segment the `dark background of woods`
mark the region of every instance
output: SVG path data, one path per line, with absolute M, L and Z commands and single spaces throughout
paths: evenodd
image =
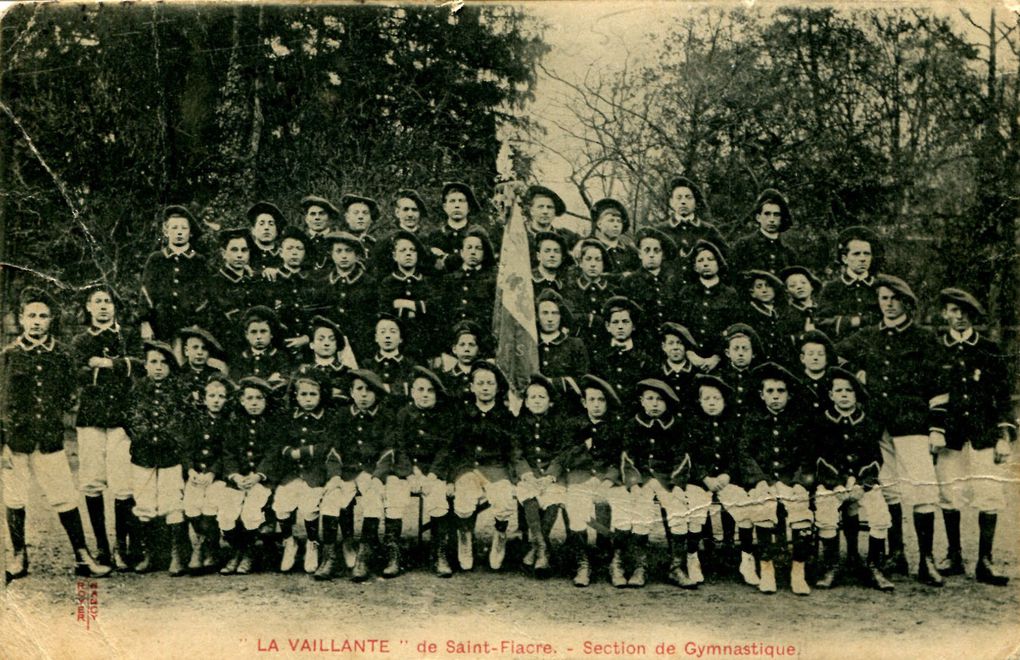
M 629 45 L 658 55 L 633 66 L 626 50 L 613 71 L 542 71 L 569 88 L 574 123 L 537 125 L 527 112 L 543 55 L 542 22 L 521 10 L 499 5 L 467 6 L 454 14 L 442 7 L 155 5 L 18 6 L 0 22 L 0 253 L 11 266 L 0 271 L 5 312 L 23 283 L 44 280 L 68 303 L 81 286 L 104 278 L 115 283 L 129 304 L 137 299 L 138 277 L 146 254 L 158 245 L 157 211 L 166 203 L 187 202 L 205 222 L 241 226 L 245 207 L 258 198 L 272 200 L 297 222 L 297 201 L 306 194 L 360 193 L 380 198 L 388 215 L 389 197 L 398 187 L 417 187 L 434 208 L 442 180 L 466 179 L 486 198 L 493 185 L 499 131 L 517 146 L 516 172 L 527 180 L 537 149 L 554 152 L 570 142 L 571 179 L 586 202 L 609 190 L 624 198 L 640 225 L 662 216 L 669 176 L 682 171 L 705 183 L 715 220 L 733 235 L 749 229 L 746 215 L 758 190 L 771 185 L 787 192 L 799 224 L 789 237 L 819 273 L 833 266 L 832 239 L 844 226 L 868 223 L 888 239 L 887 271 L 902 275 L 928 301 L 945 285 L 966 286 L 988 305 L 992 335 L 1005 339 L 1016 357 L 1020 167 L 1020 26 L 1016 13 L 983 12 L 936 15 L 922 10 L 836 11 L 831 9 L 705 10 L 671 22 L 664 38 Z M 936 310 L 929 304 L 922 313 L 932 321 Z

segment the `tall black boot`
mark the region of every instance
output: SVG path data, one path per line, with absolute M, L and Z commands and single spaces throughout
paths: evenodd
M 851 516 L 846 514 L 843 519 L 843 531 L 847 547 L 847 563 L 851 568 L 855 569 L 861 565 L 859 546 L 860 524 L 860 519 L 858 515 Z
M 632 542 L 632 534 L 628 531 L 613 530 L 611 538 L 613 550 L 609 565 L 609 575 L 611 583 L 614 587 L 621 588 L 627 586 L 627 580 L 625 576 L 623 565 L 624 554 L 630 546 Z
M 451 513 L 447 513 L 442 516 L 432 518 L 431 523 L 431 541 L 435 558 L 435 572 L 438 577 L 444 578 L 448 578 L 452 576 L 453 572 L 448 560 L 447 554 L 449 545 L 449 528 L 451 525 Z
M 138 551 L 138 560 L 133 569 L 135 573 L 146 573 L 153 570 L 153 553 L 154 549 L 153 528 L 153 521 L 143 521 L 136 519 L 134 526 L 134 536 L 133 543 Z
M 919 555 L 919 561 L 918 580 L 929 586 L 940 587 L 944 585 L 944 581 L 935 564 L 933 556 L 934 520 L 934 512 L 922 513 L 914 511 L 914 518 L 915 531 L 918 539 Z
M 349 569 L 353 569 L 356 563 L 357 547 L 355 540 L 355 527 L 354 502 L 340 512 L 338 520 L 339 530 L 342 538 L 341 543 L 341 547 L 344 564 Z
M 533 566 L 536 571 L 544 570 L 549 568 L 546 537 L 543 527 L 542 515 L 537 498 L 531 498 L 523 503 L 526 525 L 529 531 L 530 548 L 528 554 L 532 555 L 530 563 L 525 557 L 525 565 Z
M 105 514 L 104 499 L 102 494 L 98 495 L 90 496 L 85 497 L 86 508 L 96 541 L 97 556 L 96 560 L 105 565 L 111 565 L 111 551 L 105 523 Z
M 747 585 L 758 586 L 760 582 L 760 577 L 758 571 L 755 554 L 754 539 L 754 531 L 753 527 L 739 527 L 737 531 L 739 538 L 740 554 L 741 558 L 739 568 L 739 572 Z
M 816 587 L 823 589 L 829 589 L 835 586 L 837 580 L 839 560 L 839 536 L 837 535 L 830 538 L 822 538 L 822 562 L 824 570 L 823 574 L 816 582 Z
M 367 517 L 363 519 L 362 533 L 358 548 L 355 566 L 352 572 L 352 580 L 356 582 L 363 582 L 370 578 L 370 568 L 369 564 L 372 558 L 374 549 L 378 543 L 378 531 L 380 522 L 379 518 L 369 518 Z
M 183 522 L 168 524 L 171 546 L 171 559 L 168 571 L 171 577 L 178 577 L 184 575 L 186 566 L 183 560 L 184 548 L 188 541 L 188 534 L 186 525 Z
M 869 543 L 867 567 L 868 571 L 868 580 L 873 587 L 882 591 L 890 591 L 894 589 L 894 585 L 885 575 L 882 570 L 884 546 L 885 546 L 884 540 L 869 536 Z
M 763 593 L 776 593 L 776 583 L 773 559 L 775 552 L 775 542 L 776 532 L 775 528 L 755 525 L 755 533 L 758 543 L 759 565 L 759 580 L 758 589 Z
M 136 541 L 130 537 L 136 536 L 136 526 L 137 520 L 133 513 L 134 501 L 132 497 L 125 499 L 115 499 L 114 506 L 116 547 L 113 554 L 113 561 L 117 571 L 126 571 L 131 569 L 131 562 L 134 558 L 129 547 L 129 540 Z
M 632 533 L 630 536 L 630 543 L 633 559 L 634 567 L 631 576 L 627 582 L 627 586 L 631 587 L 640 588 L 645 586 L 646 582 L 647 561 L 649 538 L 649 534 L 636 534 Z
M 814 543 L 813 529 L 809 528 L 793 529 L 793 545 L 791 559 L 791 590 L 798 595 L 810 595 L 810 589 L 806 580 L 806 563 L 811 556 Z
M 942 511 L 948 546 L 946 559 L 938 565 L 939 572 L 944 576 L 962 575 L 965 571 L 962 555 L 960 529 L 961 514 L 959 510 L 943 509 Z
M 992 558 L 992 551 L 998 515 L 994 512 L 979 512 L 979 558 L 976 570 L 976 579 L 980 582 L 997 586 L 1005 586 L 1010 581 L 1008 577 L 997 573 L 994 569 Z
M 73 509 L 59 513 L 59 517 L 72 546 L 76 560 L 75 574 L 80 576 L 89 577 L 102 577 L 108 575 L 112 570 L 108 565 L 102 564 L 95 560 L 87 549 L 81 517 L 77 509 Z
M 25 540 L 25 508 L 8 508 L 6 514 L 7 524 L 11 541 L 13 555 L 13 561 L 7 565 L 6 570 L 8 580 L 24 577 L 28 572 L 28 559 Z
M 673 534 L 673 541 L 670 547 L 670 567 L 668 576 L 670 581 L 674 584 L 683 588 L 692 589 L 697 588 L 697 583 L 691 580 L 684 569 L 684 559 L 687 552 L 688 537 L 695 535 L 681 534 Z
M 214 569 L 218 564 L 220 551 L 220 532 L 216 516 L 210 515 L 202 515 L 199 519 L 200 526 L 202 530 L 202 537 L 204 546 L 202 562 L 202 570 Z
M 903 513 L 901 504 L 888 504 L 891 520 L 891 526 L 888 532 L 888 555 L 886 561 L 886 569 L 888 573 L 907 575 L 909 571 L 904 550 L 903 531 Z
M 387 559 L 387 564 L 383 571 L 383 577 L 388 578 L 397 577 L 400 573 L 400 541 L 402 529 L 402 519 L 387 518 L 386 520 L 384 533 Z
M 333 579 L 337 570 L 337 546 L 339 521 L 336 516 L 320 515 L 320 537 L 323 554 L 318 567 L 313 575 L 314 579 L 324 581 Z

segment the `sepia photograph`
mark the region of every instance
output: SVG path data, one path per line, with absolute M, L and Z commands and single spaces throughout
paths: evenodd
M 1020 6 L 1003 2 L 551 1 L 320 2 L 0 2 L 0 553 L 0 657 L 13 659 L 256 658 L 570 659 L 593 658 L 1020 658 Z

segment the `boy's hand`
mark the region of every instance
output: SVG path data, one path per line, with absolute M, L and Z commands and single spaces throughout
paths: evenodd
M 274 267 L 267 267 L 263 269 L 262 274 L 263 278 L 272 281 L 276 280 L 280 270 Z
M 113 368 L 113 361 L 109 358 L 94 356 L 89 359 L 88 364 L 89 368 Z
M 284 341 L 286 348 L 296 348 L 304 346 L 310 343 L 309 337 L 305 335 L 295 337 L 287 338 Z
M 292 449 L 290 452 L 290 457 L 294 460 L 299 460 L 301 457 L 301 453 L 299 449 Z

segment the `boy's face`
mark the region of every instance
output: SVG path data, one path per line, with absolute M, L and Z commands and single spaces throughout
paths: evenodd
M 552 301 L 541 301 L 538 307 L 538 319 L 541 331 L 545 333 L 553 333 L 559 331 L 561 324 L 561 312 L 558 305 Z
M 394 213 L 397 220 L 401 227 L 408 229 L 417 229 L 421 214 L 417 205 L 413 199 L 404 197 L 396 200 Z
M 613 310 L 609 319 L 606 323 L 606 329 L 615 340 L 619 341 L 625 341 L 630 338 L 634 331 L 634 327 L 629 310 Z
M 555 270 L 559 268 L 563 260 L 563 256 L 561 247 L 557 242 L 550 240 L 543 240 L 538 247 L 538 262 L 545 268 L 549 270 Z
M 343 271 L 347 271 L 355 267 L 357 260 L 357 253 L 353 247 L 346 243 L 337 242 L 332 245 L 331 254 L 332 259 L 335 266 Z
M 580 269 L 588 278 L 596 278 L 602 275 L 605 270 L 605 266 L 602 253 L 600 250 L 594 247 L 586 247 L 582 253 L 580 259 Z
M 358 234 L 365 232 L 371 226 L 372 220 L 370 209 L 367 204 L 358 202 L 352 204 L 346 209 L 345 218 L 346 223 L 353 233 Z
M 453 355 L 463 364 L 469 364 L 479 355 L 479 349 L 476 337 L 472 334 L 468 333 L 463 333 L 456 339 L 456 343 L 453 346 L 452 351 Z
M 181 247 L 188 244 L 190 240 L 191 229 L 189 220 L 182 216 L 171 216 L 165 220 L 163 227 L 163 234 L 167 239 L 169 244 L 176 247 Z
M 214 381 L 205 386 L 204 403 L 208 411 L 215 414 L 221 412 L 225 405 L 228 398 L 226 386 L 222 382 Z
M 870 242 L 859 240 L 852 240 L 847 243 L 846 251 L 841 260 L 846 267 L 848 272 L 858 276 L 863 276 L 868 273 L 872 262 L 872 248 Z
M 964 333 L 972 327 L 973 323 L 970 317 L 968 309 L 962 307 L 955 303 L 950 302 L 945 304 L 942 311 L 942 317 L 953 331 Z
M 498 384 L 496 376 L 493 372 L 487 369 L 478 369 L 473 374 L 471 380 L 471 391 L 478 403 L 488 403 L 494 401 L 498 393 Z
M 434 385 L 428 378 L 418 377 L 412 382 L 411 391 L 412 400 L 415 406 L 420 409 L 430 409 L 436 404 L 436 391 Z
M 270 345 L 272 341 L 272 333 L 268 322 L 262 321 L 252 321 L 247 325 L 245 334 L 247 342 L 251 348 L 259 351 L 267 349 Z
M 686 359 L 686 346 L 681 338 L 673 334 L 669 334 L 664 337 L 661 347 L 669 362 L 676 363 L 683 363 Z
M 400 345 L 401 341 L 400 329 L 394 321 L 387 319 L 382 319 L 376 324 L 375 333 L 375 340 L 377 345 L 382 351 L 389 352 L 397 350 Z
M 45 337 L 48 333 L 52 322 L 52 318 L 51 311 L 48 305 L 42 302 L 31 302 L 24 306 L 19 317 L 19 322 L 24 332 L 29 336 L 35 338 Z
M 661 244 L 659 240 L 652 238 L 645 238 L 641 240 L 639 247 L 639 254 L 643 269 L 653 271 L 661 268 L 663 257 L 663 253 Z
M 549 394 L 544 386 L 540 384 L 535 383 L 528 386 L 525 393 L 525 399 L 524 404 L 529 411 L 533 414 L 540 415 L 545 413 L 549 410 L 551 401 Z
M 750 290 L 751 298 L 756 301 L 767 304 L 773 302 L 775 298 L 775 290 L 771 283 L 763 279 L 755 279 Z
M 320 233 L 326 230 L 329 226 L 329 215 L 325 208 L 315 205 L 310 205 L 305 212 L 304 220 L 307 228 L 314 233 Z
M 892 289 L 884 286 L 879 286 L 877 290 L 878 302 L 883 318 L 887 320 L 893 320 L 898 318 L 905 314 L 905 307 L 902 301 Z
M 262 414 L 266 407 L 266 399 L 264 393 L 260 389 L 252 387 L 245 387 L 242 392 L 241 397 L 241 403 L 246 413 L 252 416 L 257 416 Z
M 584 392 L 584 398 L 582 403 L 590 418 L 597 420 L 605 416 L 608 409 L 608 405 L 605 393 L 602 390 L 594 388 L 586 388 Z
M 660 393 L 652 390 L 646 390 L 641 394 L 640 403 L 643 411 L 647 417 L 655 419 L 662 416 L 666 411 L 666 404 Z
M 809 300 L 814 292 L 810 282 L 806 276 L 797 272 L 787 277 L 785 284 L 788 292 L 793 299 L 800 302 Z
M 699 277 L 709 279 L 718 274 L 719 270 L 718 262 L 713 252 L 709 250 L 700 250 L 695 258 L 694 270 Z
M 310 346 L 315 355 L 322 358 L 328 358 L 334 356 L 337 351 L 337 339 L 332 328 L 326 327 L 319 327 L 314 330 Z
M 555 216 L 555 206 L 553 200 L 547 196 L 540 195 L 536 195 L 532 200 L 529 206 L 529 215 L 533 223 L 540 227 L 549 227 Z
M 706 385 L 699 386 L 699 403 L 703 411 L 710 416 L 717 416 L 722 413 L 725 408 L 725 400 L 721 392 L 717 387 Z
M 681 186 L 673 189 L 669 203 L 671 210 L 677 215 L 685 216 L 694 213 L 696 205 L 696 201 L 693 192 L 689 187 Z
M 476 236 L 467 236 L 463 241 L 460 254 L 466 266 L 473 268 L 481 264 L 484 257 L 484 250 L 482 240 Z
M 228 242 L 221 251 L 225 264 L 232 269 L 239 270 L 247 266 L 250 260 L 250 253 L 247 241 L 241 238 L 235 238 L 228 241 Z
M 90 316 L 92 325 L 105 325 L 110 323 L 114 320 L 115 314 L 115 305 L 108 291 L 98 290 L 91 294 L 86 304 L 86 309 Z
M 764 379 L 762 385 L 760 394 L 768 409 L 773 412 L 778 412 L 783 410 L 787 405 L 789 398 L 788 388 L 784 381 L 775 379 Z
M 307 380 L 302 380 L 297 382 L 295 390 L 295 397 L 298 407 L 303 411 L 313 411 L 318 407 L 321 399 L 321 388 L 319 383 Z
M 271 214 L 264 213 L 257 215 L 251 229 L 252 235 L 257 242 L 263 245 L 268 245 L 274 242 L 278 236 L 278 231 L 275 218 Z
M 448 193 L 444 199 L 443 206 L 444 211 L 450 220 L 459 221 L 467 218 L 468 212 L 468 202 L 465 194 L 459 191 L 453 190 Z
M 615 240 L 620 237 L 623 231 L 623 224 L 622 217 L 617 210 L 610 209 L 601 213 L 596 221 L 596 230 L 610 240 Z
M 145 367 L 147 376 L 152 380 L 157 382 L 165 380 L 170 375 L 170 366 L 165 355 L 161 351 L 155 350 L 149 350 L 146 352 Z
M 300 239 L 292 238 L 286 238 L 281 245 L 281 256 L 284 264 L 291 268 L 300 268 L 305 258 L 306 250 L 304 243 Z
M 857 406 L 856 393 L 852 385 L 848 380 L 841 378 L 834 378 L 831 387 L 829 394 L 834 406 L 838 411 L 845 412 L 851 411 Z
M 190 336 L 185 340 L 183 351 L 185 356 L 190 366 L 199 367 L 203 366 L 207 363 L 209 356 L 209 352 L 205 342 L 199 337 Z
M 355 378 L 351 386 L 351 397 L 356 407 L 360 410 L 367 410 L 371 408 L 375 405 L 377 397 L 376 392 L 363 380 L 359 378 Z
M 393 246 L 393 259 L 400 268 L 407 270 L 411 270 L 416 266 L 418 259 L 417 249 L 413 243 L 406 239 L 397 239 Z
M 782 219 L 782 213 L 779 205 L 771 203 L 764 203 L 756 215 L 756 219 L 762 231 L 773 234 L 778 233 Z
M 738 335 L 729 340 L 727 347 L 724 352 L 726 356 L 735 367 L 742 368 L 748 367 L 753 359 L 753 351 L 751 339 L 748 336 Z
M 800 360 L 806 371 L 812 373 L 819 373 L 825 370 L 827 366 L 827 360 L 826 349 L 824 345 L 819 343 L 809 342 L 802 345 L 800 356 Z

